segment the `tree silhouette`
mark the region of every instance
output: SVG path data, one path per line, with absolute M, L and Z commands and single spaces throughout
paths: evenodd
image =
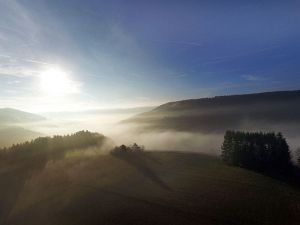
M 119 155 L 129 153 L 140 153 L 144 151 L 144 146 L 139 146 L 138 144 L 134 143 L 134 144 L 128 147 L 129 146 L 124 145 L 118 146 L 114 148 L 111 152 L 111 154 Z
M 221 146 L 222 152 L 221 156 L 223 161 L 230 165 L 238 166 L 261 172 L 268 172 L 285 173 L 290 170 L 291 166 L 291 160 L 289 147 L 285 139 L 282 134 L 255 132 L 256 133 L 244 132 L 228 131 L 225 133 L 223 145 Z

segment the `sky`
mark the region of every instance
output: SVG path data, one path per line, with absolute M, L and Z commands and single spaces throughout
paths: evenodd
M 300 89 L 300 1 L 282 1 L 252 0 L 254 1 L 218 0 L 205 1 L 197 0 L 178 1 L 110 0 L 0 0 L 0 107 L 9 107 L 34 112 L 90 110 L 96 108 L 121 108 L 158 105 L 166 102 L 184 99 L 257 92 Z

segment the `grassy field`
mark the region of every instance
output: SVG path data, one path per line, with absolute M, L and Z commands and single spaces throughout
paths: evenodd
M 71 225 L 90 224 L 118 225 L 123 224 L 129 225 L 164 224 L 174 225 L 201 224 L 231 225 L 240 224 L 268 224 L 273 225 L 300 224 L 300 191 L 296 188 L 259 174 L 242 169 L 226 166 L 215 157 L 191 153 L 161 152 L 149 152 L 139 155 L 132 155 L 120 157 L 109 155 L 82 155 L 75 152 L 55 161 L 49 161 L 41 166 L 35 167 L 33 161 L 11 162 L 2 163 L 0 169 L 0 193 L 1 197 L 0 208 L 1 224 Z

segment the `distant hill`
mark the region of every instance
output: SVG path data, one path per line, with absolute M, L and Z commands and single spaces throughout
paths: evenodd
M 94 225 L 98 224 L 115 225 L 151 224 L 190 225 L 238 225 L 242 224 L 249 225 L 266 224 L 270 225 L 299 224 L 300 218 L 300 190 L 289 185 L 253 172 L 223 164 L 218 158 L 199 154 L 168 152 L 146 152 L 146 153 L 123 158 L 110 155 L 100 155 L 88 157 L 75 154 L 40 164 L 38 159 L 33 157 L 4 159 L 0 165 L 0 191 L 1 195 L 0 208 L 0 224 L 26 225 L 39 224 L 50 225 L 57 224 L 80 225 Z
M 10 108 L 0 108 L 0 147 L 9 146 L 18 143 L 31 140 L 42 135 L 41 133 L 26 129 L 22 127 L 22 124 L 42 121 L 46 119 L 45 118 L 41 116 L 34 114 L 14 109 Z
M 70 111 L 52 112 L 42 113 L 48 118 L 54 118 L 58 119 L 67 118 L 71 119 L 70 118 L 74 119 L 79 118 L 85 118 L 89 117 L 89 118 L 93 117 L 110 116 L 118 117 L 122 116 L 124 118 L 122 119 L 144 112 L 146 112 L 156 107 L 135 107 L 133 108 L 114 108 L 108 109 L 110 108 L 104 109 L 96 109 L 77 111 Z
M 9 145 L 20 143 L 22 142 L 31 140 L 40 136 L 42 136 L 42 134 L 38 132 L 33 131 L 16 126 L 7 126 L 9 127 L 4 127 L 0 128 L 0 147 L 11 146 Z
M 168 130 L 207 133 L 223 133 L 228 129 L 267 129 L 295 130 L 299 131 L 300 115 L 300 91 L 283 91 L 279 92 L 273 92 L 227 96 L 219 96 L 211 98 L 194 99 L 167 103 L 158 107 L 151 111 L 140 114 L 122 122 L 124 124 L 134 124 L 140 127 L 140 130 Z
M 23 123 L 34 122 L 38 121 L 45 120 L 45 118 L 41 116 L 34 114 L 18 110 L 10 108 L 1 108 L 0 111 L 0 125 L 12 124 L 17 123 Z

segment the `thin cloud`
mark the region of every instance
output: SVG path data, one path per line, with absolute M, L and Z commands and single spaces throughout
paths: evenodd
M 275 49 L 278 49 L 282 46 L 276 45 L 269 47 L 260 49 L 255 51 L 244 52 L 239 54 L 232 55 L 228 55 L 217 57 L 203 61 L 203 65 L 214 64 L 224 63 L 225 62 L 232 61 L 240 57 L 245 57 L 245 56 L 262 54 L 266 52 L 267 52 L 271 51 Z M 200 58 L 202 59 L 195 59 L 194 62 L 202 61 L 204 59 Z
M 242 75 L 241 77 L 246 80 L 249 81 L 263 81 L 268 80 L 264 77 L 263 77 L 252 75 Z
M 21 59 L 10 57 L 0 57 L 0 75 L 17 77 L 29 77 L 38 76 L 39 72 L 42 70 L 42 66 L 32 65 L 34 63 L 32 62 Z
M 32 59 L 22 59 L 26 62 L 35 63 L 35 64 L 48 65 L 55 65 L 47 62 L 45 62 L 41 61 Z
M 183 41 L 175 41 L 169 40 L 171 41 L 167 40 L 156 40 L 152 42 L 156 42 L 167 43 L 171 44 L 184 45 L 195 46 L 199 47 L 203 47 L 203 44 L 197 42 Z

